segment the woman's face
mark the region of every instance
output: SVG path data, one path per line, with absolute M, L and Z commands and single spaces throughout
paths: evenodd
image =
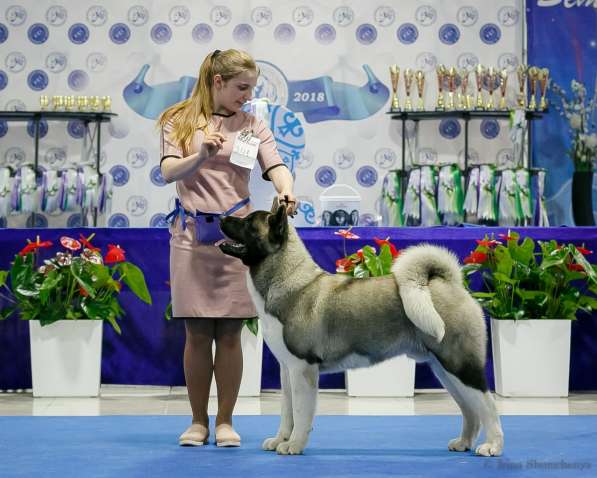
M 250 101 L 253 97 L 253 91 L 256 85 L 257 79 L 257 72 L 248 70 L 224 82 L 219 74 L 214 76 L 214 104 L 215 110 L 224 109 L 231 112 L 236 112 L 240 110 L 244 103 Z

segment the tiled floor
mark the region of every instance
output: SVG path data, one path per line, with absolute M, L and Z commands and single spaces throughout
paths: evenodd
M 31 393 L 0 393 L 0 415 L 48 416 L 79 415 L 190 415 L 190 408 L 185 387 L 121 386 L 104 385 L 101 389 L 100 398 L 33 398 Z M 414 398 L 373 398 L 349 397 L 342 391 L 320 391 L 317 414 L 322 415 L 441 415 L 460 414 L 456 404 L 445 391 L 420 390 L 416 393 Z M 573 393 L 567 398 L 511 398 L 495 397 L 499 413 L 506 415 L 597 415 L 597 393 Z M 280 391 L 264 391 L 260 397 L 240 397 L 234 412 L 239 415 L 277 415 L 280 411 Z M 216 398 L 212 397 L 209 404 L 209 415 L 215 415 L 217 408 Z

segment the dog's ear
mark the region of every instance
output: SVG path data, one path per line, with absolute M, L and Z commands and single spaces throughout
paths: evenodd
M 269 227 L 270 235 L 276 242 L 281 242 L 285 239 L 287 235 L 288 223 L 286 211 L 286 205 L 280 204 L 275 214 L 271 214 L 268 218 L 268 223 Z

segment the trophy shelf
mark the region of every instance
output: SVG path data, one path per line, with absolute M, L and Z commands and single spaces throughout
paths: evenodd
M 430 120 L 448 118 L 454 118 L 466 120 L 471 119 L 499 118 L 508 119 L 512 110 L 452 110 L 448 111 L 389 111 L 385 113 L 393 119 L 400 120 L 411 120 L 415 121 L 422 120 Z M 525 116 L 527 120 L 540 119 L 548 110 L 527 110 L 525 112 Z

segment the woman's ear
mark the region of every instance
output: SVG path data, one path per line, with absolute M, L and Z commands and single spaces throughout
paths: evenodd
M 222 87 L 223 83 L 222 77 L 220 74 L 216 74 L 213 78 L 213 86 L 218 89 L 219 89 Z

